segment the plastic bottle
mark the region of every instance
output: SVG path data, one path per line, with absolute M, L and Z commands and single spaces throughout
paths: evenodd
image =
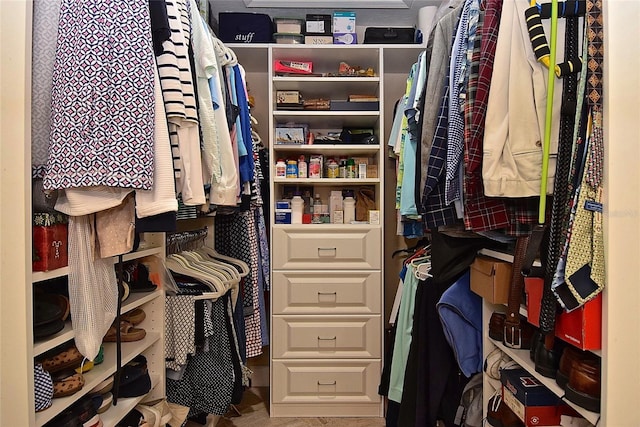
M 304 155 L 301 155 L 298 160 L 298 178 L 307 178 L 307 164 Z
M 329 205 L 330 223 L 342 223 L 342 221 L 337 221 L 335 215 L 335 211 L 343 211 L 342 203 L 343 205 L 343 199 L 341 191 L 332 191 L 330 197 Z
M 284 160 L 282 159 L 278 159 L 276 163 L 276 177 L 282 178 L 286 177 L 286 164 Z
M 318 158 L 313 158 L 310 160 L 308 174 L 309 172 L 309 178 L 320 178 L 321 176 L 321 172 L 320 168 L 321 168 L 320 162 Z
M 347 160 L 347 167 L 346 165 L 347 171 L 347 178 L 357 178 L 355 161 L 352 157 Z
M 322 201 L 319 194 L 316 194 L 314 199 L 313 210 L 312 223 L 314 224 L 318 224 L 322 223 Z
M 286 170 L 286 178 L 297 178 L 298 176 L 298 170 L 297 161 L 293 160 L 289 160 L 287 161 Z
M 339 178 L 347 178 L 347 160 L 346 158 L 342 158 L 340 159 L 339 168 Z
M 345 224 L 349 224 L 355 220 L 355 199 L 351 196 L 346 196 L 343 201 L 343 208 L 344 212 L 343 216 Z
M 302 224 L 302 217 L 304 209 L 304 200 L 299 193 L 296 193 L 291 201 L 291 207 L 292 211 L 291 216 L 291 224 Z

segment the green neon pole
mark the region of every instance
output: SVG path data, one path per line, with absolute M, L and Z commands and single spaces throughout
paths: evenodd
M 538 220 L 541 225 L 545 222 L 546 201 L 546 197 L 548 181 L 548 172 L 550 152 L 550 147 L 551 133 L 553 114 L 553 105 L 555 78 L 554 70 L 556 62 L 557 32 L 558 8 L 558 0 L 552 0 L 551 9 L 550 53 L 550 63 L 548 77 L 547 99 L 546 108 L 545 127 L 543 149 L 540 195 L 539 208 L 539 216 Z

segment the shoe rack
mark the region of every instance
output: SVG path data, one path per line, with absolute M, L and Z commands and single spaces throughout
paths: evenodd
M 123 366 L 141 353 L 145 356 L 152 385 L 151 391 L 145 395 L 133 398 L 124 398 L 118 399 L 117 405 L 113 405 L 99 417 L 105 426 L 112 426 L 116 424 L 142 400 L 153 400 L 165 397 L 164 334 L 164 292 L 161 285 L 157 290 L 150 292 L 130 293 L 122 304 L 122 313 L 126 313 L 136 308 L 142 308 L 147 316 L 136 328 L 142 328 L 147 332 L 142 340 L 122 343 L 121 362 Z M 104 361 L 83 374 L 85 383 L 81 390 L 69 396 L 53 399 L 51 407 L 33 414 L 33 421 L 28 425 L 42 426 L 83 397 L 96 386 L 116 372 L 116 342 L 104 342 Z M 123 261 L 138 260 L 143 263 L 147 260 L 153 262 L 153 257 L 165 257 L 164 233 L 146 233 L 138 251 L 123 255 Z M 35 341 L 32 346 L 32 358 L 37 360 L 44 353 L 75 338 L 71 320 L 67 320 L 63 330 L 51 336 Z M 55 270 L 43 272 L 32 272 L 32 284 L 67 276 L 69 271 L 68 266 Z M 118 258 L 113 257 L 114 269 Z

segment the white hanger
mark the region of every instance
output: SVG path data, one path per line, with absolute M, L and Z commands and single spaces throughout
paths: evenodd
M 214 249 L 208 246 L 204 246 L 200 248 L 199 247 L 198 251 L 205 254 L 210 257 L 216 259 L 226 261 L 232 265 L 241 268 L 239 273 L 241 277 L 244 277 L 250 273 L 250 269 L 247 263 L 239 259 L 227 256 L 220 254 Z

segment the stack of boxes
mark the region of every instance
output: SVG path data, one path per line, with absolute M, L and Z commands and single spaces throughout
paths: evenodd
M 304 20 L 296 18 L 273 18 L 275 28 L 274 39 L 275 43 L 297 44 L 301 43 L 308 44 L 357 44 L 356 23 L 356 13 L 349 11 L 335 11 L 332 16 L 324 14 L 307 14 Z

